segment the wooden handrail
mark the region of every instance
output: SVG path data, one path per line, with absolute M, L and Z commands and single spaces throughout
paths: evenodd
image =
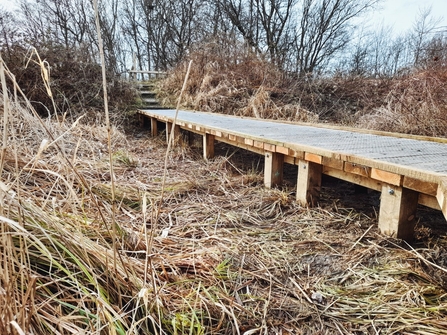
M 130 80 L 138 80 L 138 74 L 142 75 L 140 80 L 144 80 L 144 76 L 147 74 L 149 78 L 152 76 L 156 77 L 154 78 L 162 77 L 166 75 L 166 72 L 160 71 L 154 71 L 136 70 L 128 70 L 128 72 L 130 76 Z
M 127 72 L 131 73 L 135 73 L 152 74 L 164 74 L 162 75 L 166 74 L 166 72 L 160 71 L 152 71 L 136 70 L 130 70 Z

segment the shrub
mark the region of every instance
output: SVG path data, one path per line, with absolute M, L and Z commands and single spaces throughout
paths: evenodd
M 18 43 L 8 47 L 8 52 L 2 54 L 3 59 L 11 72 L 15 75 L 18 86 L 23 90 L 37 112 L 43 116 L 51 115 L 55 113 L 61 114 L 66 113 L 73 116 L 81 112 L 103 108 L 103 99 L 101 67 L 91 56 L 87 51 L 80 48 L 67 48 L 54 44 L 40 45 L 32 48 L 28 48 Z M 136 93 L 129 83 L 125 82 L 112 73 L 108 73 L 108 94 L 111 110 L 125 108 L 134 102 Z

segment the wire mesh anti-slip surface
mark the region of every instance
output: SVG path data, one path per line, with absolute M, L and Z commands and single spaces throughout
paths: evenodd
M 300 125 L 284 124 L 262 120 L 246 119 L 223 115 L 184 111 L 179 111 L 177 120 L 197 124 L 207 128 L 219 129 L 224 132 L 233 133 L 255 137 L 268 139 L 279 142 L 300 146 L 309 146 L 322 149 L 341 154 L 352 155 L 386 163 L 397 164 L 408 167 L 447 175 L 447 144 L 434 142 L 369 134 L 340 130 Z M 149 114 L 174 118 L 175 110 L 149 110 Z

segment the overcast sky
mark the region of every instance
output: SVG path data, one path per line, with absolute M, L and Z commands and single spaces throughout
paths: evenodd
M 412 26 L 421 9 L 425 8 L 432 7 L 432 16 L 438 18 L 444 17 L 439 25 L 445 26 L 447 31 L 447 0 L 384 0 L 383 2 L 382 9 L 377 11 L 371 15 L 371 20 L 369 20 L 369 24 L 371 27 L 392 26 L 394 32 L 398 34 L 408 31 Z M 17 3 L 17 0 L 0 0 L 0 5 L 10 9 L 11 4 Z
M 439 26 L 444 26 L 447 31 L 447 0 L 385 0 L 382 5 L 382 9 L 378 10 L 372 15 L 372 19 L 369 21 L 372 26 L 381 26 L 383 24 L 387 26 L 392 26 L 394 32 L 398 34 L 406 32 L 411 29 L 414 22 L 419 15 L 420 11 L 431 6 L 432 10 L 431 13 L 434 18 L 443 18 Z

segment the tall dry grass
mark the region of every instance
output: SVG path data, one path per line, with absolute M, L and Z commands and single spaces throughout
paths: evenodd
M 367 78 L 359 76 L 339 75 L 295 77 L 280 71 L 244 45 L 226 40 L 219 40 L 196 46 L 185 61 L 172 70 L 161 84 L 159 95 L 165 106 L 172 106 L 176 100 L 188 61 L 192 59 L 195 65 L 192 70 L 190 82 L 187 88 L 183 107 L 188 109 L 259 118 L 311 122 L 328 122 L 363 128 L 412 134 L 445 137 L 447 133 L 446 87 L 447 79 L 445 64 L 440 61 L 433 62 L 422 69 L 414 69 L 392 78 Z
M 284 184 L 282 189 L 265 190 L 256 160 L 224 148 L 219 149 L 226 155 L 204 162 L 192 148 L 176 147 L 168 155 L 169 169 L 164 168 L 163 161 L 166 156 L 163 137 L 153 139 L 140 130 L 125 134 L 112 123 L 109 136 L 103 122 L 58 122 L 53 118 L 41 118 L 23 96 L 15 99 L 14 94 L 2 88 L 1 120 L 3 161 L 0 186 L 0 334 L 306 334 L 327 333 L 375 334 L 380 333 L 447 334 L 447 284 L 446 269 L 447 241 L 443 222 L 434 216 L 420 222 L 417 228 L 416 244 L 411 246 L 378 235 L 374 209 L 365 207 L 364 215 L 325 192 L 326 204 L 314 209 L 301 208 L 293 199 L 293 185 Z M 14 86 L 12 74 L 4 67 L 4 79 Z M 116 233 L 111 230 L 115 210 Z M 112 196 L 112 177 L 117 182 Z M 149 249 L 147 235 L 153 235 Z M 108 138 L 112 154 L 109 160 Z M 166 194 L 159 204 L 162 191 Z
M 290 99 L 287 81 L 281 72 L 244 45 L 224 39 L 220 39 L 199 45 L 188 55 L 188 59 L 172 70 L 161 84 L 159 96 L 164 105 L 174 105 L 177 97 L 185 70 L 190 59 L 194 62 L 182 106 L 189 109 L 243 116 L 272 119 L 285 119 L 295 121 L 318 121 L 318 115 L 309 111 L 303 106 Z
M 424 70 L 416 71 L 404 77 L 393 80 L 388 90 L 383 98 L 383 104 L 375 107 L 372 111 L 360 113 L 357 122 L 358 126 L 365 128 L 421 135 L 443 137 L 447 137 L 447 70 L 443 67 L 437 67 Z

